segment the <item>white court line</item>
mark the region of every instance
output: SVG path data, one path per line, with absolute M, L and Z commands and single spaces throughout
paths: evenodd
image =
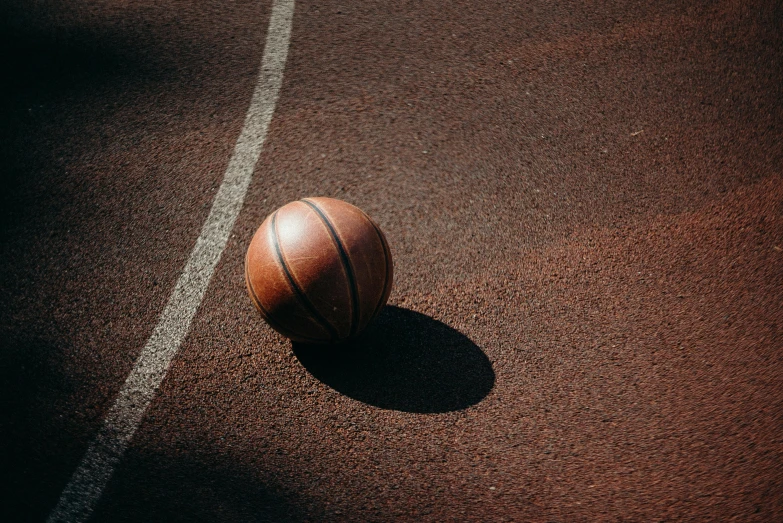
M 64 490 L 57 504 L 49 516 L 48 522 L 78 523 L 88 519 L 138 427 L 145 412 L 162 381 L 172 360 L 188 331 L 192 320 L 202 300 L 240 210 L 262 148 L 278 97 L 288 50 L 294 10 L 294 0 L 274 0 L 259 77 L 243 127 L 207 220 L 156 326 L 106 417 L 102 426 Z

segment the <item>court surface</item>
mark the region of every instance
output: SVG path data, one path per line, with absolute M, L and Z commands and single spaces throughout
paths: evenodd
M 89 521 L 783 521 L 783 4 L 773 1 L 402 1 L 41 1 L 30 5 L 1 1 L 0 41 L 6 61 L 0 124 L 0 261 L 1 521 L 47 521 L 95 441 L 177 292 L 193 300 L 194 313 L 127 445 L 114 448 L 108 479 L 85 514 Z M 337 353 L 291 343 L 263 324 L 246 293 L 243 276 L 244 251 L 260 222 L 280 205 L 307 196 L 333 196 L 362 207 L 384 230 L 395 261 L 395 284 L 387 307 L 361 340 Z M 201 241 L 244 135 L 259 141 L 236 212 L 199 295 L 182 275 L 206 240 Z M 276 97 L 274 65 L 260 66 L 275 34 L 274 11 L 289 2 L 293 8 Z M 267 131 L 245 130 L 253 106 L 272 111 Z

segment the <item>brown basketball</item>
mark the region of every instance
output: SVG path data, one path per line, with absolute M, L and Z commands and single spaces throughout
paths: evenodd
M 312 343 L 334 343 L 354 337 L 365 328 L 386 303 L 392 286 L 393 268 L 391 254 L 384 235 L 376 224 L 359 208 L 337 199 L 320 197 L 304 199 L 286 204 L 266 218 L 255 234 L 248 248 L 245 263 L 246 284 L 252 301 L 270 326 L 293 341 Z

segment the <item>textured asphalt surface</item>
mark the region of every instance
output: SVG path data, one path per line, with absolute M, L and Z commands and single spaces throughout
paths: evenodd
M 246 202 L 186 340 L 92 517 L 97 521 L 783 521 L 783 6 L 779 1 L 413 2 L 298 0 L 281 94 Z M 42 522 L 52 509 L 156 323 L 206 217 L 242 124 L 261 60 L 271 2 L 100 1 L 3 2 L 0 43 L 6 61 L 0 127 L 2 173 L 0 253 L 1 520 Z M 317 195 L 341 198 L 364 209 L 383 228 L 395 259 L 395 284 L 388 306 L 363 339 L 335 353 L 292 344 L 262 323 L 244 289 L 243 257 L 252 234 L 267 214 L 290 200 Z

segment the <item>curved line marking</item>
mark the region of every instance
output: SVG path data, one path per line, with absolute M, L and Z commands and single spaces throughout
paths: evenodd
M 202 300 L 241 208 L 257 161 L 261 152 L 280 91 L 289 46 L 294 10 L 294 0 L 274 0 L 258 79 L 243 126 L 237 141 L 222 183 L 216 195 L 210 212 L 195 245 L 153 332 L 107 414 L 102 425 L 62 493 L 57 504 L 49 515 L 48 523 L 81 523 L 89 518 L 122 457 L 188 331 L 193 318 Z

